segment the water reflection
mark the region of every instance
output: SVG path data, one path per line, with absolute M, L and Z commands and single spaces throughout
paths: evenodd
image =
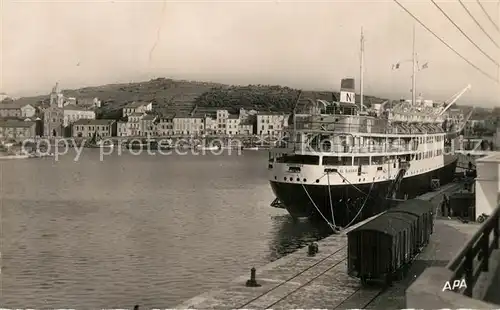
M 332 234 L 332 230 L 325 222 L 319 221 L 313 221 L 305 219 L 298 220 L 294 220 L 288 215 L 272 216 L 273 227 L 275 228 L 275 236 L 270 243 L 269 261 L 273 261 L 290 253 L 291 253 L 313 241 L 317 241 Z

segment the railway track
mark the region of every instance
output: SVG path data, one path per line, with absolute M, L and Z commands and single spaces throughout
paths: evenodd
M 327 256 L 321 259 L 317 262 L 306 268 L 300 272 L 289 278 L 265 292 L 248 301 L 244 304 L 238 307 L 238 309 L 244 309 L 253 302 L 274 291 L 286 284 L 291 282 L 310 270 L 312 270 L 333 257 L 343 250 L 347 248 L 347 245 L 340 248 Z M 275 305 L 281 301 L 285 299 L 290 295 L 304 287 L 306 285 L 312 282 L 322 275 L 344 262 L 347 257 L 346 255 L 343 255 L 338 262 L 334 263 L 329 267 L 313 277 L 306 282 L 271 304 L 266 306 L 267 309 L 271 308 Z
M 342 302 L 332 309 L 367 309 L 369 305 L 377 299 L 381 295 L 387 290 L 380 288 L 373 287 L 373 288 L 360 287 L 354 291 L 351 295 Z

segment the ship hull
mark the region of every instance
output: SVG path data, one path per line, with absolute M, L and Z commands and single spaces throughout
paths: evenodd
M 292 217 L 325 217 L 336 225 L 344 227 L 350 224 L 360 221 L 383 211 L 391 205 L 385 199 L 392 181 L 388 180 L 371 184 L 360 184 L 355 186 L 347 184 L 330 186 L 320 185 L 308 185 L 270 181 L 272 189 L 275 195 L 283 204 Z M 439 178 L 441 186 L 453 181 L 457 163 L 457 156 L 445 156 L 445 165 L 440 169 L 402 179 L 396 198 L 402 199 L 406 197 L 410 199 L 427 192 L 431 189 L 431 179 Z M 370 198 L 366 198 L 369 192 Z

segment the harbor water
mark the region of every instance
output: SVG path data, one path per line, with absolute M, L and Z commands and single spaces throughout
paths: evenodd
M 136 156 L 128 154 L 106 156 L 103 162 L 99 160 L 99 149 L 85 149 L 78 161 L 74 161 L 74 153 L 63 156 L 56 161 L 52 158 L 0 161 L 1 259 L 1 273 L 0 306 L 4 308 L 74 308 L 78 309 L 129 308 L 136 304 L 146 308 L 168 308 L 248 272 L 252 266 L 261 266 L 329 233 L 329 228 L 314 226 L 307 221 L 293 223 L 285 210 L 271 208 L 269 204 L 274 198 L 267 180 L 267 153 L 248 151 L 238 155 L 184 155 L 153 156 L 145 154 Z

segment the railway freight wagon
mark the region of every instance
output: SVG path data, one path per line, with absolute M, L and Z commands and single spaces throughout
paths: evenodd
M 363 285 L 373 281 L 382 282 L 387 285 L 391 284 L 393 280 L 405 275 L 411 263 L 428 242 L 433 231 L 433 205 L 429 202 L 417 199 L 412 199 L 404 202 L 348 233 L 348 274 L 361 280 Z

